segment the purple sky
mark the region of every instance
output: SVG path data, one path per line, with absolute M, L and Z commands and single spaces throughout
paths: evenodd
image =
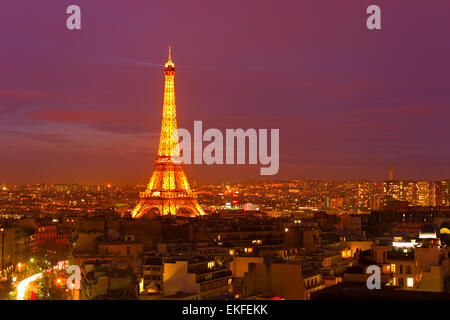
M 86 0 L 2 0 L 0 7 L 0 146 L 0 183 L 134 183 L 148 180 L 153 167 L 160 127 L 163 81 L 162 65 L 167 59 L 167 46 L 172 43 L 174 61 L 177 65 L 176 88 L 179 127 L 191 128 L 194 120 L 202 120 L 204 128 L 280 128 L 280 170 L 278 175 L 264 178 L 279 179 L 308 177 L 338 179 L 385 179 L 389 164 L 393 164 L 395 177 L 401 179 L 450 179 L 450 40 L 450 2 L 446 0 L 423 1 L 409 0 L 382 1 L 350 0 L 261 1 L 245 0 L 212 1 Z M 186 169 L 189 179 L 200 181 L 259 179 L 259 166 L 202 166 L 188 165 Z M 66 9 L 69 4 L 78 4 L 82 10 L 82 31 L 68 31 L 65 25 Z M 371 4 L 378 4 L 382 11 L 382 31 L 370 31 L 365 27 L 366 9 Z

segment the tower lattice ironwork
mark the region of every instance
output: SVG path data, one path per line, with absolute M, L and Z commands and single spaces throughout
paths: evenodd
M 191 190 L 188 180 L 185 174 L 180 156 L 179 142 L 177 128 L 174 79 L 175 75 L 175 65 L 172 61 L 171 56 L 171 48 L 169 45 L 169 58 L 164 67 L 165 81 L 161 128 L 159 146 L 156 160 L 154 162 L 154 169 L 146 190 L 140 193 L 140 200 L 132 212 L 132 218 L 138 218 L 142 217 L 148 213 L 154 213 L 155 209 L 162 215 L 176 215 L 182 213 L 183 209 L 191 216 L 205 215 L 205 213 L 197 201 L 197 194 Z

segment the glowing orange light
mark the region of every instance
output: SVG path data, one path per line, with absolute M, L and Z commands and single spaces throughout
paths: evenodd
M 171 48 L 169 45 L 169 55 L 168 62 L 164 65 L 165 82 L 160 137 L 157 155 L 153 172 L 148 185 L 146 191 L 140 193 L 141 200 L 132 211 L 132 218 L 138 218 L 144 216 L 147 212 L 153 209 L 157 209 L 161 215 L 177 214 L 180 209 L 185 209 L 189 211 L 191 216 L 206 214 L 196 200 L 197 194 L 192 192 L 183 168 L 183 164 L 180 158 L 179 140 L 177 132 L 177 125 L 175 95 L 175 85 L 174 81 L 175 73 L 175 65 L 172 61 L 171 56 Z

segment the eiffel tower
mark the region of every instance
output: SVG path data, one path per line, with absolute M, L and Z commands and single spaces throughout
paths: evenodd
M 185 211 L 190 216 L 206 215 L 197 201 L 197 194 L 191 190 L 189 183 L 185 174 L 180 156 L 179 141 L 177 131 L 176 109 L 174 80 L 175 74 L 175 65 L 172 61 L 171 56 L 171 48 L 169 45 L 169 57 L 167 62 L 164 67 L 165 80 L 162 119 L 159 146 L 156 160 L 154 162 L 154 169 L 149 183 L 146 190 L 140 193 L 140 200 L 132 212 L 132 218 L 141 218 L 147 214 L 154 216 L 156 212 L 162 215 L 187 215 L 182 212 Z

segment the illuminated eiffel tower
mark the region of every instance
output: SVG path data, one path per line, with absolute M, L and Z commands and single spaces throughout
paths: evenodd
M 146 190 L 140 193 L 140 200 L 132 212 L 132 218 L 139 218 L 149 213 L 153 214 L 157 210 L 160 215 L 172 215 L 183 214 L 184 209 L 191 216 L 205 215 L 205 213 L 197 201 L 197 194 L 192 191 L 184 171 L 182 162 L 180 156 L 179 141 L 177 131 L 176 109 L 174 80 L 175 74 L 175 65 L 171 59 L 171 48 L 169 45 L 169 58 L 164 68 L 165 80 L 164 97 L 160 138 L 157 156 L 151 178 Z

